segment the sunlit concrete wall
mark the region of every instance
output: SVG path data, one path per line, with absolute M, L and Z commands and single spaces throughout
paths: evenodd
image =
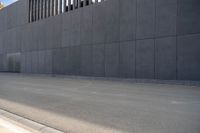
M 78 9 L 31 23 L 28 23 L 28 0 L 21 0 L 0 11 L 0 71 L 11 71 L 9 65 L 8 56 L 16 53 L 20 54 L 20 58 L 15 58 L 16 62 L 20 62 L 20 72 L 25 73 L 56 74 L 109 77 L 152 79 L 187 80 L 200 80 L 200 0 L 108 0 L 101 3 L 92 5 Z

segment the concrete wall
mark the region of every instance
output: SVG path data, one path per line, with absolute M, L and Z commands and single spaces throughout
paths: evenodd
M 7 56 L 12 53 L 20 53 L 21 69 L 21 73 L 34 73 L 57 74 L 109 77 L 131 78 L 154 79 L 185 80 L 200 80 L 200 0 L 110 0 L 78 9 L 31 23 L 28 23 L 28 4 L 27 0 L 21 0 L 0 11 L 0 71 L 8 71 L 8 61 Z

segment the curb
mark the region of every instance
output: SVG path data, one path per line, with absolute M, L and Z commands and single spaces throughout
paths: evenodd
M 155 79 L 145 79 L 127 78 L 123 78 L 117 77 L 119 78 L 107 77 L 101 77 L 85 76 L 71 75 L 67 75 L 49 74 L 36 74 L 18 73 L 12 73 L 0 72 L 0 74 L 6 75 L 9 76 L 14 76 L 12 75 L 18 76 L 22 76 L 39 77 L 57 78 L 68 79 L 77 79 L 99 81 L 112 81 L 117 82 L 134 83 L 143 83 L 158 84 L 175 85 L 180 85 L 189 86 L 200 87 L 200 81 L 194 80 L 173 80 Z
M 46 125 L 41 124 L 25 118 L 12 113 L 4 110 L 0 109 L 0 117 L 3 117 L 9 119 L 22 125 L 27 126 L 27 127 L 36 131 L 40 133 L 65 133 L 63 132 L 58 130 L 51 127 L 49 127 Z

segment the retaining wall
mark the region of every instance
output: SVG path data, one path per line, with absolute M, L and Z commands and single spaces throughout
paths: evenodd
M 29 5 L 28 0 L 20 0 L 0 11 L 0 70 L 3 71 L 27 73 L 58 74 L 109 77 L 132 78 L 152 79 L 187 80 L 200 80 L 200 0 L 109 0 L 87 6 L 70 11 L 33 22 L 29 23 Z

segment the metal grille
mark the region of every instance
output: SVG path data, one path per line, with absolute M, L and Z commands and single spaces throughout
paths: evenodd
M 47 18 L 48 17 L 53 16 L 66 12 L 78 9 L 79 8 L 83 8 L 81 7 L 88 6 L 94 4 L 96 4 L 107 0 L 29 0 L 29 21 L 30 23 L 33 22 L 43 19 Z

